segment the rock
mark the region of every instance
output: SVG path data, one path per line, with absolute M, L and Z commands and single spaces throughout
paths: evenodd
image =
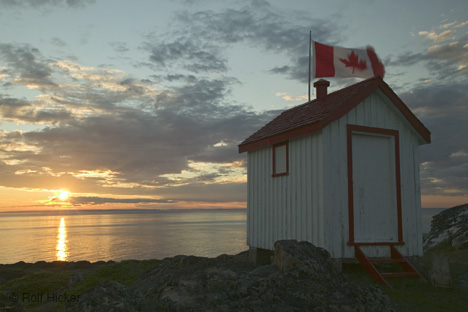
M 142 311 L 266 311 L 302 311 L 306 310 L 327 311 L 393 311 L 390 306 L 388 297 L 378 288 L 364 288 L 348 284 L 342 276 L 333 272 L 330 256 L 328 252 L 309 243 L 293 241 L 280 241 L 275 244 L 274 264 L 265 266 L 251 264 L 245 256 L 245 262 L 239 262 L 237 257 L 224 256 L 213 259 L 208 258 L 179 256 L 166 259 L 155 268 L 133 284 L 130 288 L 142 295 Z
M 452 239 L 452 247 L 453 247 L 458 250 L 459 249 L 467 248 L 468 246 L 468 230 L 456 236 Z
M 428 237 L 425 241 L 423 247 L 425 252 L 429 250 L 444 244 L 450 245 L 457 249 L 468 247 L 468 204 L 457 206 L 443 211 L 432 218 L 431 225 L 431 229 Z
M 319 280 L 329 280 L 339 275 L 334 274 L 333 264 L 330 254 L 325 249 L 317 247 L 308 242 L 298 242 L 295 240 L 281 240 L 274 243 L 275 250 L 275 254 L 273 258 L 273 264 L 277 266 L 282 272 L 288 272 L 300 270 Z
M 451 280 L 449 266 L 449 260 L 447 255 L 439 254 L 432 254 L 432 260 L 431 269 L 429 274 L 429 278 L 433 286 L 438 287 L 449 287 L 451 284 Z
M 71 311 L 90 312 L 95 311 L 110 312 L 141 311 L 140 304 L 141 299 L 140 295 L 134 292 L 124 285 L 111 281 L 107 281 L 94 288 L 78 296 L 77 299 L 67 304 L 67 311 Z
M 275 244 L 274 264 L 258 265 L 250 263 L 246 252 L 239 256 L 222 255 L 216 258 L 209 258 L 189 256 L 178 256 L 165 259 L 143 275 L 129 287 L 113 282 L 106 282 L 80 295 L 80 300 L 75 304 L 70 304 L 67 308 L 72 311 L 253 311 L 257 312 L 284 311 L 375 311 L 389 312 L 394 311 L 386 294 L 379 287 L 363 287 L 348 283 L 344 277 L 333 271 L 329 252 L 306 242 L 288 241 L 280 241 Z

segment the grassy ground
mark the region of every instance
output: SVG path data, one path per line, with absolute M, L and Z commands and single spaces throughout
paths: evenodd
M 408 312 L 438 312 L 445 311 L 458 312 L 468 312 L 468 249 L 460 250 L 455 250 L 447 245 L 427 253 L 422 257 L 411 262 L 424 277 L 427 281 L 417 278 L 398 278 L 388 279 L 391 286 L 390 288 L 382 286 L 382 289 L 389 295 L 391 302 L 396 306 L 397 311 Z M 453 280 L 450 288 L 433 287 L 429 281 L 429 272 L 431 267 L 432 257 L 433 253 L 442 253 L 448 256 L 450 267 L 450 275 Z M 362 285 L 371 284 L 375 283 L 359 264 L 346 264 L 344 268 L 343 274 L 348 278 Z
M 45 263 L 41 265 L 26 264 L 4 265 L 0 266 L 0 294 L 4 293 L 9 298 L 15 298 L 15 301 L 21 304 L 26 311 L 42 312 L 43 311 L 65 311 L 65 303 L 60 301 L 59 297 L 54 297 L 55 294 L 65 294 L 69 300 L 79 299 L 79 295 L 85 291 L 94 287 L 105 281 L 114 281 L 129 286 L 145 272 L 149 270 L 161 261 L 157 260 L 145 260 L 141 261 L 128 260 L 120 262 L 84 263 Z M 4 307 L 0 301 L 0 311 L 5 311 L 14 310 L 12 306 Z
M 64 311 L 64 303 L 46 301 L 45 295 L 65 292 L 70 296 L 75 296 L 106 281 L 112 280 L 125 285 L 130 285 L 142 274 L 157 265 L 158 260 L 136 261 L 127 261 L 89 264 L 85 263 L 77 263 L 73 264 L 61 263 L 45 263 L 39 266 L 30 264 L 0 265 L 0 294 L 5 294 L 8 298 L 13 293 L 18 295 L 18 302 L 28 311 L 40 312 L 44 311 Z M 398 278 L 390 280 L 391 288 L 382 287 L 397 310 L 403 312 L 468 311 L 468 249 L 462 250 L 455 250 L 450 247 L 445 246 L 426 254 L 422 257 L 413 261 L 413 265 L 428 279 L 429 272 L 433 253 L 445 253 L 449 258 L 452 283 L 451 288 L 435 288 L 430 283 L 417 278 Z M 359 264 L 346 264 L 342 270 L 346 278 L 357 284 L 364 285 L 375 285 L 375 283 Z M 0 295 L 0 310 L 8 311 L 1 303 Z M 38 296 L 43 295 L 42 299 Z

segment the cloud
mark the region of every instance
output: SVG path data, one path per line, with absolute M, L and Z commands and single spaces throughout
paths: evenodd
M 308 95 L 296 96 L 291 95 L 285 92 L 278 92 L 274 94 L 278 97 L 280 97 L 286 101 L 299 101 L 303 102 L 308 100 Z
M 463 22 L 458 24 L 455 20 L 455 22 L 447 23 L 440 26 L 438 28 L 443 30 L 439 33 L 433 30 L 429 31 L 422 31 L 418 32 L 418 35 L 423 36 L 428 40 L 433 42 L 434 43 L 439 43 L 445 41 L 447 41 L 454 38 L 457 30 L 466 26 L 468 26 L 468 21 Z
M 97 0 L 0 0 L 0 5 L 6 7 L 6 8 L 11 7 L 31 7 L 36 8 L 48 6 L 52 7 L 55 6 L 66 6 L 76 8 L 84 7 L 90 4 L 94 4 Z
M 4 63 L 15 69 L 8 71 L 12 79 L 5 84 L 12 84 L 10 85 L 21 84 L 26 86 L 29 88 L 33 88 L 48 89 L 57 87 L 56 83 L 52 81 L 52 70 L 50 67 L 49 62 L 40 55 L 39 50 L 29 45 L 0 44 L 0 59 L 4 61 Z
M 400 95 L 403 99 L 422 120 L 432 133 L 432 144 L 420 147 L 421 161 L 421 186 L 423 195 L 456 197 L 457 196 L 468 196 L 468 163 L 465 152 L 468 148 L 468 144 L 465 133 L 468 133 L 468 97 L 465 90 L 466 88 L 468 68 L 468 33 L 459 35 L 457 31 L 467 26 L 468 22 L 452 22 L 439 26 L 440 30 L 423 31 L 419 34 L 432 44 L 426 51 L 418 53 L 407 52 L 397 57 L 390 65 L 404 66 L 423 64 L 433 76 L 432 83 L 416 84 L 411 91 Z
M 5 120 L 28 123 L 46 123 L 55 124 L 70 119 L 72 114 L 69 110 L 62 108 L 53 108 L 41 107 L 40 105 L 36 105 L 24 99 L 8 98 L 0 95 L 0 116 Z
M 119 41 L 116 41 L 109 44 L 116 50 L 116 51 L 120 53 L 124 53 L 130 51 L 130 49 L 128 47 L 127 43 Z
M 390 66 L 410 66 L 420 63 L 424 64 L 433 76 L 440 80 L 466 79 L 468 71 L 468 34 L 467 34 L 453 42 L 434 45 L 428 48 L 426 51 L 418 53 L 406 52 L 391 60 L 388 64 Z
M 58 47 L 62 47 L 67 46 L 66 42 L 65 42 L 61 39 L 57 37 L 55 37 L 50 39 L 50 43 Z
M 453 30 L 446 30 L 438 34 L 436 32 L 432 31 L 428 32 L 429 31 L 422 31 L 418 32 L 418 35 L 424 36 L 431 41 L 436 43 L 439 42 L 445 41 L 453 37 L 455 33 L 455 31 Z
M 73 192 L 130 195 L 160 196 L 165 199 L 173 188 L 177 189 L 184 200 L 214 196 L 210 193 L 199 194 L 187 184 L 200 185 L 197 189 L 207 192 L 215 187 L 202 187 L 214 183 L 230 184 L 231 189 L 236 189 L 235 185 L 245 183 L 238 176 L 242 176 L 244 156 L 237 153 L 237 144 L 247 136 L 267 122 L 276 112 L 256 113 L 245 107 L 228 100 L 232 86 L 238 83 L 236 79 L 228 77 L 197 77 L 193 75 L 172 75 L 176 85 L 169 87 L 163 87 L 149 80 L 136 79 L 119 70 L 102 67 L 98 68 L 88 67 L 66 60 L 46 60 L 38 50 L 30 46 L 10 45 L 0 47 L 8 61 L 5 71 L 7 81 L 16 81 L 16 86 L 29 87 L 33 78 L 52 82 L 40 88 L 40 94 L 31 99 L 23 99 L 8 95 L 0 95 L 0 114 L 3 120 L 43 126 L 32 130 L 0 132 L 0 185 L 36 189 L 59 189 L 68 185 Z M 194 163 L 210 163 L 216 171 L 205 171 L 190 166 Z M 10 55 L 11 50 L 33 55 L 22 64 L 16 56 Z M 191 176 L 182 184 L 174 177 L 184 172 L 190 172 Z M 28 67 L 35 68 L 38 74 L 25 76 Z M 161 76 L 160 81 L 169 76 Z
M 221 55 L 217 47 L 206 42 L 204 43 L 194 39 L 193 37 L 179 37 L 168 42 L 164 42 L 146 43 L 144 48 L 150 52 L 149 60 L 158 67 L 163 68 L 170 68 L 176 64 L 178 64 L 184 69 L 194 73 L 213 72 L 227 72 L 227 61 Z
M 419 35 L 424 36 L 432 45 L 427 48 L 425 52 L 405 52 L 399 55 L 395 58 L 389 60 L 388 66 L 410 66 L 420 63 L 426 66 L 430 73 L 435 76 L 438 80 L 456 79 L 466 79 L 468 71 L 468 32 L 458 36 L 457 31 L 462 28 L 468 26 L 468 21 L 460 23 L 454 22 L 442 25 L 438 28 L 445 29 L 439 33 L 435 31 L 420 31 Z
M 267 72 L 282 75 L 301 82 L 307 82 L 308 34 L 311 28 L 315 40 L 334 44 L 340 42 L 340 32 L 345 29 L 331 20 L 314 19 L 299 12 L 278 13 L 275 8 L 263 1 L 247 2 L 246 6 L 215 11 L 195 11 L 196 5 L 178 13 L 166 33 L 145 36 L 139 50 L 144 53 L 144 61 L 137 65 L 150 73 L 145 77 L 134 77 L 122 70 L 103 65 L 98 68 L 67 59 L 44 56 L 36 47 L 26 44 L 0 44 L 0 82 L 3 88 L 0 95 L 0 115 L 3 121 L 28 125 L 22 131 L 0 130 L 0 185 L 27 189 L 59 189 L 67 186 L 74 193 L 98 194 L 92 197 L 80 196 L 71 199 L 75 205 L 112 203 L 133 204 L 134 203 L 162 204 L 182 201 L 228 202 L 245 201 L 245 156 L 237 153 L 237 144 L 280 113 L 279 111 L 255 112 L 252 108 L 239 104 L 231 97 L 234 88 L 243 82 L 230 75 L 229 53 L 244 45 L 262 52 L 286 55 L 285 63 L 275 65 Z M 394 58 L 393 65 L 423 64 L 441 81 L 439 85 L 418 85 L 411 91 L 400 95 L 432 132 L 433 144 L 421 147 L 423 194 L 468 195 L 467 146 L 464 135 L 468 133 L 465 90 L 468 36 L 460 36 L 458 31 L 465 23 L 447 24 L 443 30 L 431 30 L 420 36 L 428 39 L 431 45 L 423 53 L 408 52 Z M 115 41 L 111 45 L 118 54 L 130 51 L 126 43 Z M 57 4 L 79 7 L 93 2 L 67 2 L 57 0 Z M 10 6 L 33 6 L 31 1 L 10 1 Z M 34 88 L 34 92 L 26 92 L 29 98 L 17 96 L 18 89 Z M 442 35 L 445 30 L 455 31 L 455 42 Z M 301 100 L 286 93 L 277 94 L 288 100 Z M 46 6 L 56 1 L 37 1 L 35 5 Z M 57 38 L 52 39 L 55 46 L 65 43 Z M 429 32 L 440 40 L 436 42 L 429 39 Z
M 307 81 L 308 45 L 308 34 L 311 29 L 315 40 L 333 42 L 337 39 L 344 28 L 331 20 L 315 19 L 305 15 L 301 12 L 294 11 L 284 14 L 276 12 L 275 8 L 265 1 L 252 1 L 247 5 L 238 9 L 231 8 L 218 11 L 191 11 L 187 10 L 178 12 L 174 21 L 175 28 L 169 32 L 161 40 L 161 35 L 148 36 L 148 41 L 144 44 L 143 49 L 150 52 L 149 61 L 160 68 L 180 68 L 193 73 L 214 72 L 224 72 L 229 69 L 227 61 L 223 56 L 231 47 L 237 44 L 246 44 L 252 47 L 261 49 L 263 53 L 278 53 L 286 55 L 289 60 L 289 64 L 282 64 L 271 69 L 271 73 L 282 74 L 302 82 Z M 179 31 L 184 28 L 184 32 Z
M 422 120 L 431 133 L 432 141 L 431 145 L 425 145 L 420 148 L 421 162 L 421 176 L 423 195 L 438 195 L 449 196 L 468 195 L 468 160 L 464 151 L 468 151 L 468 142 L 465 137 L 468 132 L 468 96 L 465 91 L 466 84 L 462 82 L 454 82 L 435 85 L 423 85 L 415 88 L 409 92 L 399 95 Z

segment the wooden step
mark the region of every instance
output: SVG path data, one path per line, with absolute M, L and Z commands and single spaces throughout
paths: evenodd
M 418 277 L 423 278 L 420 274 L 404 256 L 396 249 L 394 245 L 389 245 L 391 253 L 391 258 L 368 258 L 360 248 L 360 244 L 355 244 L 355 253 L 356 257 L 366 270 L 376 282 L 383 284 L 389 287 L 391 286 L 388 283 L 384 278 L 405 277 Z M 373 263 L 391 263 L 398 264 L 405 272 L 399 272 L 387 273 L 379 272 L 379 269 Z
M 406 262 L 402 259 L 370 259 L 371 262 L 376 263 L 403 263 Z
M 401 277 L 419 277 L 419 274 L 416 272 L 396 272 L 394 273 L 380 273 L 384 278 Z

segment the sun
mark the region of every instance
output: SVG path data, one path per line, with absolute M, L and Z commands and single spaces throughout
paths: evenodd
M 60 191 L 58 195 L 58 197 L 59 199 L 64 201 L 68 199 L 69 195 L 69 192 L 67 191 Z

